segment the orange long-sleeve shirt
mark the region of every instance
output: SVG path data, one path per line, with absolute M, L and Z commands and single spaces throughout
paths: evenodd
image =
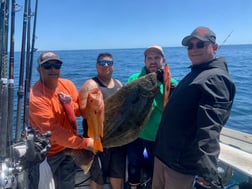
M 58 94 L 62 92 L 67 95 L 70 95 L 72 98 L 71 104 L 74 108 L 76 116 L 80 116 L 80 113 L 78 105 L 78 92 L 74 84 L 69 80 L 59 78 L 57 90 L 53 91 L 44 86 L 41 81 L 37 81 L 31 90 L 30 95 L 29 113 L 30 123 L 32 127 L 38 129 L 42 133 L 49 131 L 53 132 L 51 138 L 50 136 L 50 140 L 52 147 L 48 153 L 48 157 L 54 155 L 60 152 L 66 148 L 79 149 L 87 149 L 87 143 L 85 139 L 75 134 L 74 135 L 74 130 L 69 122 L 62 106 L 59 100 Z

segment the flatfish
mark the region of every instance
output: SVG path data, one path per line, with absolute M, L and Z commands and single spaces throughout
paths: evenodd
M 150 113 L 151 113 L 152 105 L 155 96 L 159 90 L 157 83 L 157 73 L 151 73 L 129 83 L 128 83 L 115 93 L 107 98 L 104 102 L 104 129 L 103 138 L 101 138 L 103 147 L 107 148 L 121 146 L 129 143 L 136 139 L 139 135 L 140 129 L 144 129 L 144 124 L 148 121 Z M 81 150 L 69 149 L 65 152 L 72 157 L 77 165 L 83 169 L 84 173 L 88 172 L 93 161 L 94 153 L 86 150 Z M 66 111 L 67 115 L 74 115 L 73 112 Z M 65 107 L 69 102 L 62 103 Z M 72 111 L 72 108 L 67 108 L 67 110 Z M 84 96 L 88 100 L 88 95 Z M 85 113 L 87 117 L 87 109 Z M 90 109 L 88 112 L 92 112 Z M 92 105 L 95 107 L 95 104 Z M 91 93 L 84 93 L 89 94 Z
M 152 105 L 155 96 L 159 90 L 157 83 L 157 77 L 156 73 L 150 73 L 131 82 L 126 84 L 122 88 L 112 95 L 108 97 L 105 101 L 104 132 L 104 136 L 102 140 L 103 147 L 107 148 L 112 147 L 121 146 L 129 143 L 136 139 L 139 135 L 140 129 L 144 129 L 144 124 L 148 121 L 150 113 L 151 113 Z

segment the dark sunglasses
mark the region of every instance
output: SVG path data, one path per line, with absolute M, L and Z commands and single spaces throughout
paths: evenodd
M 50 63 L 46 62 L 47 63 L 44 63 L 40 66 L 47 70 L 51 69 L 52 68 L 56 69 L 60 69 L 62 65 L 61 63 L 52 63 L 54 64 Z
M 99 63 L 98 64 L 101 66 L 104 66 L 106 64 L 109 66 L 113 65 L 113 61 L 101 60 L 97 62 Z
M 195 47 L 199 49 L 201 49 L 205 47 L 205 45 L 209 44 L 209 42 L 206 42 L 200 41 L 195 44 L 193 43 L 189 43 L 187 47 L 189 51 L 190 50 L 193 49 Z

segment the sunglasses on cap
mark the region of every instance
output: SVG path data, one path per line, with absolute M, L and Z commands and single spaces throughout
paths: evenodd
M 97 62 L 100 66 L 104 66 L 106 64 L 109 66 L 113 65 L 113 61 L 103 60 L 101 60 Z
M 55 69 L 60 69 L 62 65 L 62 63 L 50 63 L 46 62 L 46 63 L 41 64 L 41 68 L 42 67 L 47 70 L 54 68 Z
M 196 43 L 189 43 L 187 47 L 188 50 L 190 50 L 194 48 L 195 46 L 195 48 L 200 49 L 204 48 L 206 45 L 210 43 L 211 42 L 206 42 L 200 41 Z

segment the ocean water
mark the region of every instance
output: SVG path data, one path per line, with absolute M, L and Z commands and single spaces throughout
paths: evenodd
M 230 74 L 236 85 L 236 90 L 237 90 L 232 110 L 231 115 L 225 127 L 226 127 L 252 134 L 252 81 L 252 45 L 225 45 L 220 47 L 217 53 L 217 57 L 225 57 L 228 65 Z M 95 64 L 97 56 L 100 52 L 109 52 L 113 55 L 115 63 L 115 68 L 113 77 L 119 79 L 124 85 L 126 82 L 128 77 L 132 74 L 140 71 L 144 63 L 144 55 L 143 57 L 144 48 L 137 48 L 133 49 L 112 49 L 90 50 L 79 50 L 57 51 L 64 63 L 62 67 L 61 76 L 73 81 L 78 89 L 79 89 L 86 80 L 96 75 L 96 71 Z M 179 81 L 190 71 L 190 61 L 187 56 L 187 50 L 183 47 L 168 47 L 164 49 L 166 57 L 166 62 L 170 65 L 172 76 Z M 18 51 L 15 55 L 15 88 L 17 91 L 19 75 L 20 54 Z M 33 85 L 38 78 L 38 74 L 36 70 L 36 62 L 39 52 L 34 53 L 34 60 L 32 78 L 32 83 Z M 79 118 L 78 121 L 80 123 Z

